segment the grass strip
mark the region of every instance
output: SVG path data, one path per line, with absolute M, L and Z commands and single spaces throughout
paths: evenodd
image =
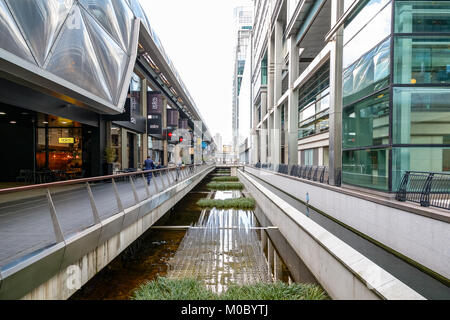
M 256 203 L 253 198 L 246 198 L 242 197 L 240 198 L 235 198 L 222 200 L 216 199 L 200 199 L 197 203 L 198 206 L 204 208 L 230 209 L 254 209 Z
M 218 182 L 235 182 L 239 181 L 239 178 L 234 176 L 219 176 L 217 177 L 213 177 L 212 180 Z
M 242 183 L 238 182 L 221 182 L 215 181 L 207 184 L 206 188 L 213 190 L 241 190 L 245 187 L 244 186 Z
M 161 277 L 143 285 L 134 292 L 133 299 L 136 300 L 325 300 L 329 299 L 324 290 L 316 285 L 294 283 L 290 285 L 281 282 L 271 283 L 261 283 L 241 286 L 237 285 L 231 285 L 226 291 L 221 294 L 216 294 L 204 287 L 200 281 L 193 279 L 171 279 Z

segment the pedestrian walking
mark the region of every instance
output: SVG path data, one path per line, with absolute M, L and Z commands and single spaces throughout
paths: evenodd
M 155 169 L 155 165 L 153 161 L 149 155 L 146 160 L 144 162 L 144 170 L 146 171 L 150 170 L 154 170 Z M 152 173 L 147 173 L 147 182 L 149 186 L 150 184 L 152 176 Z

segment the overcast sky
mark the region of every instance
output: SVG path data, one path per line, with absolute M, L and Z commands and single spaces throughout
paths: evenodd
M 167 54 L 171 59 L 196 103 L 212 134 L 221 133 L 224 138 L 224 143 L 231 140 L 231 130 L 232 78 L 234 65 L 233 54 L 233 47 L 235 43 L 233 9 L 246 1 L 239 0 L 142 0 L 140 1 L 149 18 L 150 23 L 159 36 Z

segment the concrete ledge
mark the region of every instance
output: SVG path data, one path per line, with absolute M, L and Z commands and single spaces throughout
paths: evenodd
M 351 190 L 348 190 L 269 171 L 245 167 L 245 171 L 286 193 L 291 195 L 300 201 L 306 204 L 306 194 L 309 194 L 309 206 L 320 212 L 324 213 L 340 223 L 356 230 L 371 240 L 391 249 L 394 254 L 402 256 L 428 273 L 445 280 L 450 278 L 450 249 L 448 245 L 450 241 L 450 224 L 439 219 L 435 219 L 423 214 L 413 214 L 402 202 L 394 206 L 394 202 L 374 195 L 372 196 Z
M 248 191 L 250 192 L 269 219 L 277 226 L 285 238 L 315 277 L 333 299 L 387 299 L 424 300 L 422 296 L 403 283 L 307 217 L 259 183 L 248 174 L 239 170 L 238 175 Z
M 0 299 L 18 299 L 22 297 L 26 299 L 68 299 L 77 289 L 70 284 L 77 271 L 81 272 L 81 279 L 84 284 L 147 230 L 153 224 L 168 211 L 212 171 L 215 167 L 208 167 L 185 180 L 161 192 L 131 208 L 117 214 L 101 222 L 66 240 L 29 257 L 5 270 L 1 274 Z M 125 224 L 126 215 L 132 215 L 129 224 Z M 142 207 L 144 207 L 151 210 L 143 212 Z

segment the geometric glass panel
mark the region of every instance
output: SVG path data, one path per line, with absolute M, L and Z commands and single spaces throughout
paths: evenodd
M 78 6 L 74 6 L 62 28 L 59 38 L 54 48 L 53 53 L 47 63 L 45 69 L 50 72 L 112 103 L 112 97 L 109 91 L 109 87 L 104 77 L 100 64 L 98 60 L 84 21 Z
M 29 44 L 34 55 L 40 66 L 44 65 L 46 57 L 50 51 L 59 31 L 67 16 L 73 4 L 73 0 L 41 0 L 27 1 L 7 0 L 9 6 L 17 22 Z
M 136 17 L 141 19 L 143 23 L 146 27 L 149 33 L 151 30 L 151 29 L 149 21 L 147 16 L 143 10 L 138 0 L 128 0 L 128 1 L 130 5 L 131 9 Z
M 19 29 L 16 25 L 6 5 L 3 0 L 0 0 L 0 48 L 1 48 L 17 56 L 27 60 L 35 64 L 35 61 L 24 39 L 23 38 Z
M 134 16 L 128 6 L 121 0 L 105 0 L 101 2 L 97 2 L 86 0 L 80 0 L 80 2 L 89 13 L 93 15 L 96 19 L 115 40 L 119 43 L 123 50 L 128 52 L 131 34 L 132 23 Z
M 121 87 L 123 74 L 127 67 L 128 57 L 127 55 L 119 46 L 106 32 L 103 28 L 99 26 L 94 18 L 93 18 L 82 9 L 86 25 L 88 29 L 90 38 L 94 47 L 98 60 L 102 67 L 105 78 L 108 83 L 113 100 L 115 102 L 119 95 Z

